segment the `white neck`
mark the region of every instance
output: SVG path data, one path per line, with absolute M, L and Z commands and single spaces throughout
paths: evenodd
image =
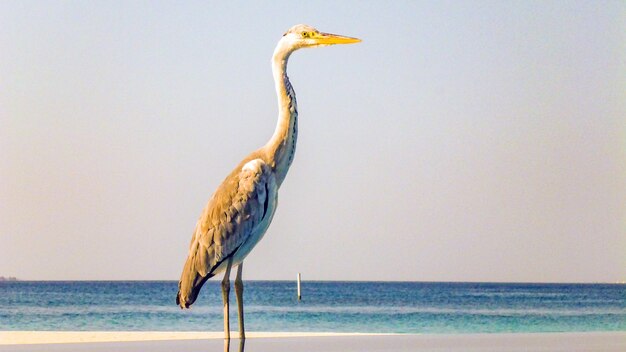
M 279 112 L 277 125 L 274 133 L 271 139 L 264 147 L 269 157 L 269 160 L 276 174 L 278 187 L 281 185 L 293 160 L 297 138 L 297 106 L 295 93 L 290 83 L 286 73 L 286 69 L 288 58 L 294 49 L 286 45 L 283 41 L 280 41 L 274 52 L 272 60 L 272 69 L 278 101 L 278 108 Z

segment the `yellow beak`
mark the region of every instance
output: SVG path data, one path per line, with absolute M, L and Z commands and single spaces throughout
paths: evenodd
M 327 33 L 320 33 L 322 32 L 316 34 L 314 38 L 317 44 L 324 44 L 328 45 L 339 44 L 349 44 L 361 42 L 361 40 L 357 38 L 350 37 L 333 34 Z

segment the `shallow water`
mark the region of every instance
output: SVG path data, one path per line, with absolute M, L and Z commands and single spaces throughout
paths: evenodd
M 302 282 L 302 302 L 297 302 L 295 282 L 279 281 L 245 281 L 246 328 L 250 331 L 301 331 L 435 333 L 557 332 L 598 331 L 626 331 L 626 285 L 578 284 L 431 283 L 411 282 Z M 0 282 L 0 330 L 127 330 L 220 331 L 223 325 L 221 293 L 218 281 L 208 281 L 192 310 L 181 311 L 175 304 L 177 282 L 171 281 L 149 282 L 143 281 L 80 282 Z M 231 293 L 231 328 L 236 329 L 236 303 Z

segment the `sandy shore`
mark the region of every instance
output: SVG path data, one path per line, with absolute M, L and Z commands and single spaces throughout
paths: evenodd
M 245 349 L 256 352 L 271 351 L 338 351 L 395 351 L 399 352 L 420 351 L 525 351 L 609 352 L 626 351 L 626 332 L 503 334 L 414 335 L 311 333 L 257 333 L 251 332 L 243 347 L 238 339 L 232 339 L 229 349 L 233 351 L 241 351 Z M 0 335 L 0 351 L 32 352 L 39 351 L 98 351 L 107 352 L 111 351 L 129 352 L 142 351 L 161 352 L 177 350 L 194 351 L 221 351 L 226 349 L 220 332 L 49 332 L 3 331 Z
M 54 344 L 108 342 L 158 341 L 169 340 L 190 340 L 213 339 L 223 339 L 223 332 L 178 332 L 156 331 L 0 331 L 0 345 L 33 344 Z M 273 338 L 298 337 L 348 336 L 371 335 L 373 334 L 333 333 L 295 332 L 247 332 L 247 338 Z M 238 336 L 238 332 L 231 332 L 232 337 Z

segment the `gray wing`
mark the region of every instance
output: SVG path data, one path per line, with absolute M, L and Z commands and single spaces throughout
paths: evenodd
M 188 257 L 184 266 L 179 285 L 177 304 L 186 308 L 194 302 L 201 287 L 206 280 L 216 274 L 215 271 L 223 261 L 231 257 L 253 232 L 254 228 L 268 215 L 269 188 L 274 176 L 270 167 L 261 159 L 254 159 L 244 164 L 239 170 L 235 169 L 223 182 L 209 201 L 198 221 L 192 238 Z

